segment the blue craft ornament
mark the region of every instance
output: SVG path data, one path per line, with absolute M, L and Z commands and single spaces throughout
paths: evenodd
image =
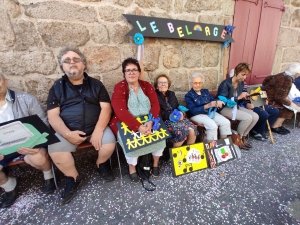
M 238 104 L 234 101 L 230 100 L 227 101 L 227 106 L 228 108 L 232 108 L 236 105 Z
M 179 111 L 183 112 L 187 112 L 189 109 L 184 106 L 180 105 L 178 107 Z
M 229 25 L 228 24 L 225 28 L 225 31 L 228 33 L 226 34 L 231 34 L 234 28 L 233 26 Z
M 293 102 L 298 103 L 300 102 L 300 97 L 296 97 L 293 101 Z
M 146 123 L 153 120 L 153 116 L 150 112 L 150 114 L 148 114 L 148 118 L 145 123 Z
M 160 122 L 160 118 L 159 117 L 152 120 L 153 122 L 152 130 L 153 129 L 154 130 L 158 130 L 160 125 L 159 120 Z
M 177 109 L 173 109 L 175 110 L 170 114 L 169 119 L 171 122 L 176 122 L 180 120 L 181 116 L 180 110 L 179 112 Z
M 227 40 L 226 43 L 225 41 L 222 47 L 222 49 L 223 49 L 228 46 L 229 46 L 229 45 L 231 42 L 231 40 Z
M 143 44 L 144 40 L 144 36 L 140 33 L 136 33 L 134 36 L 134 38 L 133 38 L 135 43 L 138 45 L 139 45 Z
M 226 104 L 228 100 L 226 97 L 222 96 L 218 96 L 218 99 L 222 101 L 222 103 L 223 101 L 225 105 Z

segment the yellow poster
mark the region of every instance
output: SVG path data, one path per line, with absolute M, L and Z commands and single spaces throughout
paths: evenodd
M 201 143 L 197 143 L 192 145 L 183 146 L 174 148 L 170 148 L 170 153 L 173 170 L 173 174 L 174 176 L 178 176 L 182 175 L 196 171 L 207 168 L 208 166 L 206 155 L 204 147 L 204 145 L 201 141 Z

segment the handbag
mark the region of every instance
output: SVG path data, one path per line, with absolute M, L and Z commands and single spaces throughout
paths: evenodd
M 232 133 L 231 138 L 233 143 L 239 147 L 240 148 L 241 148 L 243 143 L 241 138 L 240 135 L 240 134 L 233 132 Z

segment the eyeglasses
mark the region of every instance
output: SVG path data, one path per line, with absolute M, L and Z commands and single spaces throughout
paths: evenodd
M 127 69 L 126 68 L 125 73 L 129 74 L 132 73 L 137 73 L 138 71 L 138 69 L 134 69 L 130 70 L 131 69 Z
M 161 85 L 166 85 L 170 83 L 168 82 L 159 82 L 156 84 Z
M 193 82 L 193 85 L 202 85 L 202 82 Z
M 82 62 L 82 59 L 80 58 L 75 57 L 71 59 L 69 58 L 67 58 L 62 61 L 63 63 L 70 64 L 72 60 L 75 64 L 76 63 Z

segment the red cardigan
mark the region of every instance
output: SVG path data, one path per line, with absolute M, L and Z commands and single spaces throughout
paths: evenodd
M 141 123 L 137 121 L 133 115 L 129 112 L 127 106 L 129 95 L 129 87 L 127 82 L 124 78 L 124 80 L 116 84 L 113 92 L 111 101 L 114 112 L 113 117 L 110 122 L 110 127 L 116 136 L 118 131 L 117 124 L 119 122 L 124 122 L 129 128 L 135 132 L 137 132 L 139 127 L 140 127 Z M 149 98 L 151 106 L 150 112 L 154 118 L 158 118 L 160 111 L 160 107 L 158 99 L 154 88 L 149 82 L 138 80 L 140 86 L 145 95 Z

